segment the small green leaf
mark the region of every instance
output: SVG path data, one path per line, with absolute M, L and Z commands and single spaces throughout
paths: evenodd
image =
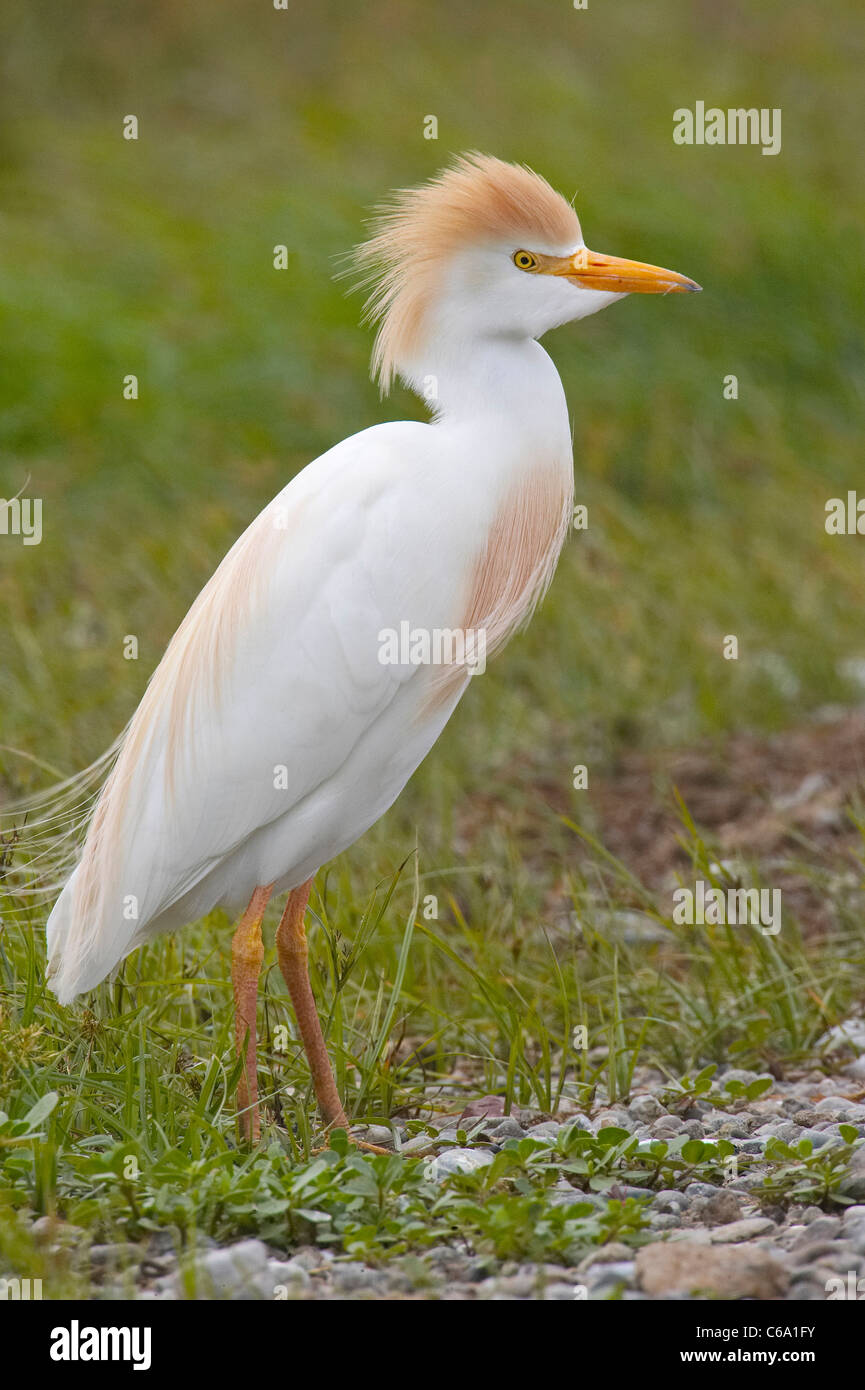
M 23 1119 L 31 1131 L 37 1129 L 47 1117 L 51 1114 L 58 1102 L 59 1096 L 57 1092 L 48 1092 L 39 1099 Z
M 707 1147 L 701 1140 L 695 1140 L 691 1139 L 682 1146 L 681 1153 L 684 1160 L 689 1164 L 696 1164 L 703 1158 Z
M 329 1147 L 334 1151 L 344 1157 L 348 1154 L 350 1143 L 349 1138 L 345 1130 L 341 1128 L 336 1128 L 330 1133 Z
M 754 1100 L 772 1087 L 774 1082 L 772 1077 L 761 1077 L 750 1083 L 746 1089 L 746 1095 L 749 1100 Z
M 619 1127 L 609 1126 L 599 1130 L 597 1134 L 597 1138 L 602 1145 L 615 1146 L 629 1139 L 631 1136 L 628 1131 Z

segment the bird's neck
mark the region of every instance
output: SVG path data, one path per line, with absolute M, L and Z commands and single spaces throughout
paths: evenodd
M 570 451 L 570 429 L 565 395 L 556 367 L 539 343 L 531 339 L 499 337 L 444 344 L 421 355 L 402 372 L 414 390 L 423 398 L 438 420 L 450 423 L 493 420 L 496 426 L 530 436 L 537 444 Z

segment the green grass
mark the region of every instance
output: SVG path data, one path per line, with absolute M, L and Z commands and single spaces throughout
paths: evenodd
M 259 6 L 78 6 L 35 0 L 2 34 L 7 76 L 0 98 L 1 306 L 5 347 L 0 386 L 0 491 L 44 498 L 44 542 L 34 548 L 0 537 L 0 791 L 14 795 L 85 765 L 116 737 L 185 609 L 237 534 L 290 476 L 341 437 L 378 420 L 424 414 L 404 392 L 383 403 L 367 378 L 369 335 L 358 326 L 359 302 L 331 278 L 372 203 L 393 186 L 421 179 L 466 147 L 530 162 L 576 200 L 590 246 L 675 267 L 703 283 L 702 297 L 635 300 L 549 337 L 574 415 L 577 499 L 589 505 L 589 531 L 573 535 L 541 613 L 470 693 L 400 802 L 365 839 L 319 877 L 312 934 L 314 982 L 351 1112 L 377 1120 L 488 1090 L 552 1113 L 563 1096 L 626 1095 L 637 1063 L 661 1065 L 671 1077 L 732 1056 L 760 1069 L 806 1058 L 821 1032 L 855 1006 L 862 981 L 861 862 L 824 873 L 833 931 L 814 941 L 787 917 L 780 938 L 721 929 L 698 936 L 670 924 L 669 906 L 585 837 L 593 823 L 585 794 L 570 789 L 575 762 L 599 778 L 626 750 L 678 746 L 748 727 L 768 733 L 860 696 L 841 664 L 863 656 L 861 539 L 825 535 L 824 502 L 861 485 L 863 154 L 856 108 L 863 31 L 854 0 L 821 12 L 800 0 L 737 11 L 674 0 L 572 8 L 525 0 L 515 6 L 319 5 L 281 13 Z M 4 1203 L 77 1214 L 104 1234 L 132 1221 L 129 1193 L 91 1167 L 133 1148 L 153 1199 L 146 1221 L 187 1229 L 168 1170 L 176 1161 L 188 1198 L 243 1174 L 280 1202 L 309 1165 L 315 1130 L 307 1077 L 272 950 L 266 960 L 261 1087 L 272 1110 L 267 1147 L 253 1159 L 235 1151 L 226 922 L 218 916 L 143 950 L 82 1006 L 62 1010 L 43 987 L 44 912 L 23 902 L 11 878 L 0 929 L 0 1108 L 18 1122 L 49 1092 L 60 1098 L 34 1140 L 10 1146 Z M 671 112 L 695 102 L 783 107 L 784 152 L 674 147 Z M 636 947 L 609 929 L 623 909 L 644 911 L 668 928 L 663 941 Z M 222 1236 L 265 1227 L 249 1208 L 208 1219 Z M 494 1193 L 528 1229 L 513 1173 L 500 1172 Z M 713 848 L 685 826 L 696 874 L 712 878 Z M 419 1223 L 437 1231 L 436 1196 L 416 1192 Z M 560 1252 L 603 1234 L 551 1231 Z M 139 114 L 140 141 L 121 140 L 121 117 Z M 2 1225 L 7 1251 L 26 1239 L 12 1218 Z M 122 378 L 139 375 L 140 400 L 123 401 Z M 290 248 L 290 270 L 272 269 L 275 243 Z M 739 635 L 739 661 L 721 658 L 727 633 Z M 439 116 L 439 141 L 421 138 L 426 114 Z M 128 633 L 139 636 L 139 661 L 122 659 Z M 590 1050 L 573 1050 L 573 1027 L 586 1025 Z M 739 400 L 722 399 L 727 374 L 739 377 Z M 375 1232 L 372 1253 L 400 1244 Z

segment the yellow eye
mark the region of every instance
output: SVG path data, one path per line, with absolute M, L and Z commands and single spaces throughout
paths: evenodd
M 519 250 L 514 254 L 513 259 L 514 264 L 520 269 L 524 271 L 531 271 L 537 268 L 538 262 L 535 256 L 524 250 Z

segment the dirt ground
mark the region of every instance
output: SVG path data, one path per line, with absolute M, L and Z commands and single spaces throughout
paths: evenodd
M 764 880 L 781 889 L 806 931 L 827 929 L 831 910 L 825 890 L 825 875 L 861 884 L 863 839 L 856 820 L 865 823 L 865 709 L 826 709 L 804 724 L 771 736 L 737 732 L 725 740 L 674 750 L 626 753 L 606 776 L 591 778 L 588 791 L 574 794 L 558 777 L 539 775 L 531 757 L 500 771 L 488 791 L 465 806 L 459 831 L 467 843 L 475 843 L 481 829 L 500 822 L 517 840 L 525 860 L 561 864 L 562 843 L 552 846 L 551 821 L 575 816 L 574 795 L 588 798 L 589 815 L 581 819 L 606 848 L 651 891 L 666 890 L 677 874 L 687 876 L 690 861 L 682 842 L 684 828 L 677 792 L 710 848 L 726 861 L 757 862 Z M 590 855 L 568 831 L 567 857 Z

